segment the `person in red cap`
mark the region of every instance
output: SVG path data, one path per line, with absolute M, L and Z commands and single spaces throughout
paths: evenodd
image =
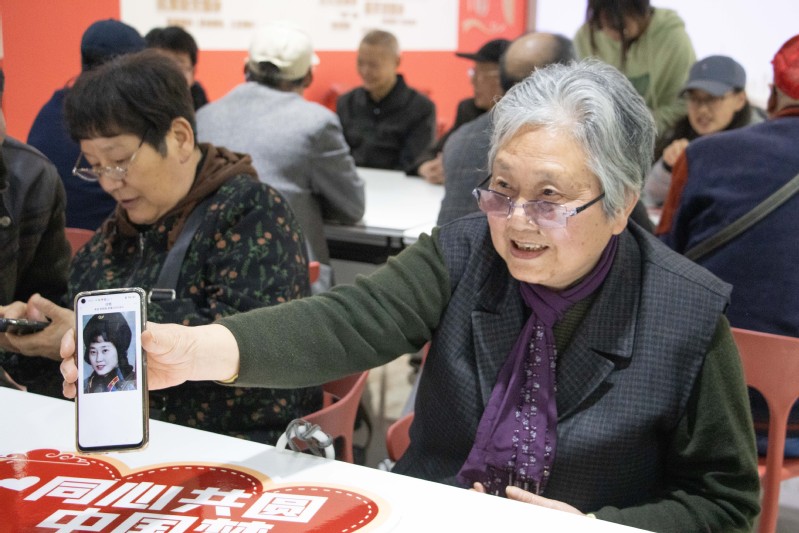
M 473 87 L 473 96 L 462 100 L 458 104 L 455 121 L 452 127 L 437 140 L 419 159 L 415 168 L 407 172 L 412 175 L 417 174 L 429 182 L 439 184 L 443 183 L 445 179 L 442 157 L 443 146 L 447 138 L 462 125 L 475 119 L 492 108 L 494 104 L 504 93 L 500 79 L 500 58 L 511 42 L 501 38 L 488 41 L 474 53 L 456 52 L 456 56 L 474 61 L 474 66 L 467 70 Z
M 740 218 L 799 174 L 799 151 L 795 148 L 799 135 L 799 34 L 783 44 L 773 59 L 773 83 L 768 104 L 769 119 L 756 125 L 699 138 L 691 143 L 674 167 L 672 189 L 664 207 L 663 240 L 676 251 L 684 253 Z M 725 244 L 698 258 L 697 262 L 734 287 L 727 315 L 732 326 L 782 335 L 797 336 L 799 325 L 799 277 L 795 274 L 799 258 L 796 236 L 799 231 L 799 195 L 793 195 L 766 216 Z M 799 457 L 799 432 L 790 430 L 799 420 L 799 409 L 795 408 L 790 418 L 786 455 Z M 764 428 L 767 412 L 760 395 L 750 395 L 756 429 Z M 766 433 L 758 430 L 758 446 L 760 453 L 765 453 Z

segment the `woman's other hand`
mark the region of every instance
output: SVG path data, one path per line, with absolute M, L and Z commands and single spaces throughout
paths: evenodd
M 506 495 L 509 499 L 531 504 L 547 508 L 584 516 L 588 516 L 569 504 L 559 501 L 542 497 L 514 486 L 508 486 L 506 489 Z M 475 483 L 472 490 L 483 493 L 486 492 L 481 483 Z
M 26 304 L 16 302 L 4 308 L 4 316 L 10 318 L 23 318 L 40 321 L 51 321 L 49 325 L 39 332 L 25 335 L 5 334 L 0 345 L 7 350 L 29 356 L 41 356 L 60 361 L 59 350 L 60 342 L 66 331 L 74 326 L 74 314 L 71 310 L 61 307 L 38 294 L 33 294 Z

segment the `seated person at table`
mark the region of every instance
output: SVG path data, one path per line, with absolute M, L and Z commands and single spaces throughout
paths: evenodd
M 67 201 L 66 212 L 66 226 L 96 230 L 115 208 L 116 202 L 102 190 L 97 183 L 91 183 L 75 178 L 72 174 L 76 158 L 81 154 L 78 144 L 70 138 L 64 115 L 64 101 L 70 90 L 68 85 L 55 91 L 49 101 L 45 103 L 36 116 L 28 135 L 27 142 L 45 154 L 57 168 L 65 189 Z M 82 72 L 86 72 L 117 56 L 143 50 L 146 43 L 136 29 L 118 20 L 107 19 L 95 22 L 88 27 L 82 36 L 80 48 Z
M 189 85 L 194 108 L 196 110 L 208 103 L 208 99 L 203 87 L 195 78 L 198 55 L 198 47 L 192 35 L 180 26 L 169 26 L 162 28 L 154 28 L 147 33 L 144 38 L 148 48 L 152 48 L 161 52 L 175 60 L 186 78 Z
M 119 58 L 79 77 L 66 100 L 66 115 L 72 136 L 79 141 L 82 153 L 75 172 L 82 179 L 95 180 L 119 202 L 116 211 L 72 261 L 69 283 L 68 303 L 78 291 L 136 286 L 152 292 L 146 320 L 176 322 L 188 325 L 208 324 L 220 317 L 263 306 L 274 305 L 309 294 L 309 283 L 303 238 L 287 202 L 275 191 L 258 180 L 250 158 L 210 144 L 196 144 L 194 134 L 194 113 L 186 82 L 173 61 L 151 50 Z M 209 382 L 185 384 L 149 395 L 151 417 L 193 427 L 274 444 L 291 420 L 322 406 L 319 387 L 296 390 L 259 388 L 240 390 Z M 58 345 L 63 332 L 74 326 L 74 312 L 35 295 L 26 304 L 13 303 L 17 316 L 50 317 L 54 322 L 39 333 L 14 338 L 16 350 L 26 354 L 58 357 Z M 182 260 L 174 253 L 184 242 L 188 247 Z M 176 276 L 172 286 L 161 275 Z
M 128 358 L 128 350 L 131 344 L 132 331 L 122 313 L 117 313 L 94 314 L 88 321 L 83 330 L 83 337 L 85 345 L 83 360 L 92 367 L 92 371 L 83 384 L 85 393 L 108 392 L 131 390 L 136 390 L 136 373 Z
M 510 89 L 492 112 L 495 122 L 489 161 L 493 176 L 487 188 L 475 191 L 483 211 L 433 230 L 370 276 L 312 298 L 223 318 L 215 324 L 198 327 L 155 324 L 141 336 L 153 364 L 147 370 L 152 389 L 188 381 L 233 378 L 238 385 L 303 386 L 381 365 L 432 340 L 419 386 L 409 448 L 396 465 L 394 472 L 478 490 L 649 530 L 662 531 L 748 531 L 759 509 L 759 486 L 754 439 L 741 365 L 724 313 L 731 287 L 661 244 L 654 236 L 627 222 L 651 162 L 656 126 L 642 98 L 616 69 L 594 62 L 547 66 Z M 75 393 L 74 333 L 68 331 L 61 344 L 66 395 Z
M 406 84 L 403 75 L 396 73 L 400 62 L 399 46 L 395 36 L 387 31 L 372 30 L 363 37 L 358 50 L 357 68 L 364 85 L 342 95 L 337 101 L 337 112 L 341 121 L 345 137 L 357 166 L 408 171 L 414 167 L 420 155 L 434 142 L 436 127 L 435 107 L 432 101 Z
M 251 155 L 260 179 L 278 190 L 288 201 L 296 216 L 308 244 L 309 259 L 321 262 L 319 279 L 314 283 L 313 292 L 321 292 L 331 287 L 333 282 L 329 251 L 324 232 L 324 220 L 353 224 L 363 216 L 365 204 L 364 185 L 357 173 L 336 114 L 316 103 L 303 99 L 303 91 L 313 82 L 312 68 L 317 59 L 307 34 L 287 24 L 273 23 L 261 27 L 252 40 L 245 68 L 246 82 L 235 87 L 222 98 L 200 110 L 197 115 L 198 139 Z
M 769 120 L 748 127 L 700 138 L 690 143 L 675 167 L 675 186 L 670 192 L 664 212 L 669 208 L 674 214 L 673 223 L 662 237 L 664 242 L 678 252 L 685 253 L 728 227 L 792 180 L 799 172 L 799 45 L 798 34 L 785 43 L 773 58 L 773 82 L 768 103 Z M 799 231 L 799 194 L 794 193 L 784 203 L 728 242 L 694 260 L 733 286 L 732 299 L 728 312 L 730 323 L 735 327 L 795 337 L 799 336 L 799 278 L 796 271 L 799 258 L 796 236 Z M 751 402 L 760 453 L 766 452 L 768 410 L 760 393 L 752 392 Z M 794 406 L 790 415 L 786 455 L 799 457 L 799 406 Z
M 17 300 L 26 300 L 37 291 L 51 298 L 59 298 L 66 291 L 70 249 L 64 233 L 64 218 L 65 196 L 63 186 L 55 168 L 38 150 L 6 135 L 6 125 L 2 105 L 5 81 L 4 70 L 0 69 L 0 189 L 0 317 L 5 315 L 5 305 Z M 53 380 L 53 373 L 57 371 L 56 362 L 39 358 L 29 358 L 13 353 L 13 348 L 5 339 L 14 333 L 0 333 L 0 384 L 4 383 L 10 387 L 41 391 L 49 387 L 36 379 L 44 370 L 50 377 L 51 395 L 58 395 L 61 388 L 59 380 Z
M 671 171 L 676 161 L 691 141 L 704 135 L 734 129 L 762 121 L 763 117 L 752 108 L 745 93 L 746 73 L 741 65 L 729 57 L 716 55 L 705 58 L 697 62 L 691 69 L 688 82 L 683 88 L 682 95 L 687 103 L 687 114 L 656 144 L 656 156 L 662 154 L 653 166 L 646 180 L 643 195 L 644 202 L 647 207 L 661 207 L 669 190 L 671 183 Z
M 511 42 L 506 39 L 494 39 L 484 44 L 480 49 L 473 53 L 457 52 L 456 56 L 474 61 L 474 65 L 469 70 L 469 75 L 473 90 L 473 96 L 458 103 L 455 121 L 452 127 L 436 141 L 432 147 L 423 153 L 417 162 L 417 168 L 411 169 L 408 173 L 412 175 L 418 174 L 430 183 L 440 184 L 445 182 L 445 177 L 442 159 L 442 151 L 445 143 L 451 134 L 463 125 L 479 117 L 492 108 L 496 101 L 504 93 L 500 81 L 500 71 L 499 66 L 500 58 Z

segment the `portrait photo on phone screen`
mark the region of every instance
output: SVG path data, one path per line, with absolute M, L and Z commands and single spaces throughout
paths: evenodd
M 83 384 L 85 393 L 128 391 L 137 389 L 135 365 L 136 347 L 134 343 L 139 341 L 133 334 L 135 324 L 133 311 L 126 312 L 110 312 L 83 316 L 83 361 L 85 378 Z

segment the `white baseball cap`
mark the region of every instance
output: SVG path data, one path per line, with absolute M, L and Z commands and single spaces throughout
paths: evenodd
M 260 63 L 267 62 L 274 64 L 280 70 L 280 78 L 287 80 L 296 80 L 304 77 L 311 67 L 319 64 L 319 59 L 314 52 L 310 39 L 306 33 L 291 24 L 283 22 L 274 22 L 259 27 L 250 45 L 248 60 L 250 68 L 257 71 Z

